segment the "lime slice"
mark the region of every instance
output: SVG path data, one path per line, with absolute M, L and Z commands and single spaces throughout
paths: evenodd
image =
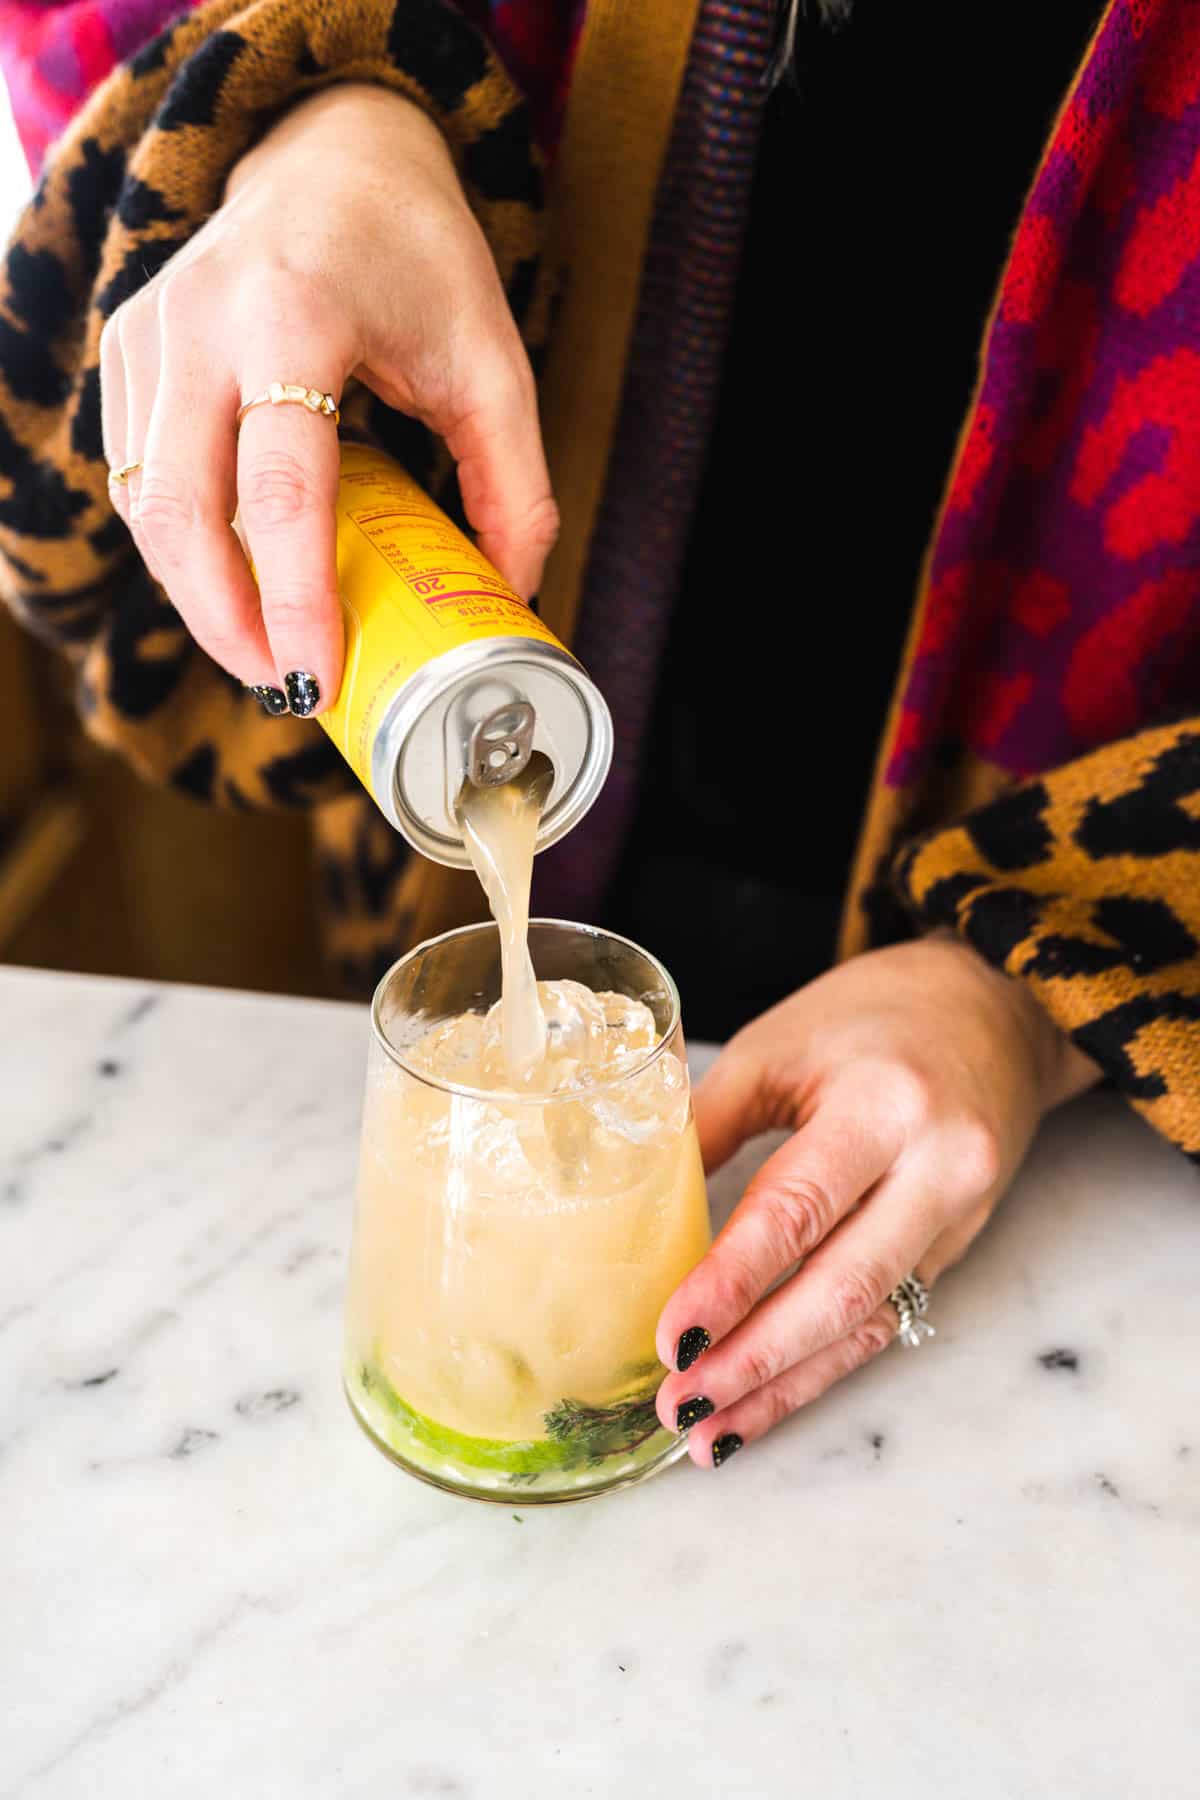
M 547 1473 L 600 1466 L 609 1456 L 631 1453 L 669 1435 L 662 1431 L 653 1408 L 657 1384 L 619 1395 L 608 1407 L 596 1408 L 566 1399 L 546 1414 L 547 1437 L 536 1440 L 498 1440 L 463 1434 L 416 1411 L 401 1398 L 377 1369 L 363 1363 L 354 1369 L 355 1382 L 369 1402 L 384 1412 L 403 1439 L 426 1454 L 457 1466 L 530 1479 Z

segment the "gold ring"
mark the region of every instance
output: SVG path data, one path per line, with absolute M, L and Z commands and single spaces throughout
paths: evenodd
M 300 384 L 272 382 L 267 388 L 241 405 L 237 413 L 238 426 L 250 410 L 263 405 L 299 404 L 311 411 L 329 418 L 336 425 L 340 419 L 340 410 L 332 394 Z
M 109 485 L 127 486 L 132 475 L 143 469 L 143 462 L 138 459 L 109 470 L 107 478 Z

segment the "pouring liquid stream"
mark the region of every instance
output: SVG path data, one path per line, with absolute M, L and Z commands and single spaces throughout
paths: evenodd
M 521 775 L 497 786 L 479 786 L 466 782 L 458 799 L 457 813 L 472 866 L 484 890 L 499 931 L 501 951 L 501 1044 L 508 1077 L 514 1086 L 528 1085 L 545 1062 L 547 1043 L 546 1023 L 527 941 L 533 863 L 539 823 L 553 783 L 553 767 L 545 756 L 535 751 Z

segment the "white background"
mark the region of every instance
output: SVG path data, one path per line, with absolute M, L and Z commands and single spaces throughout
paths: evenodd
M 20 208 L 28 196 L 31 185 L 29 173 L 12 118 L 6 89 L 0 78 L 0 240 L 7 240 Z

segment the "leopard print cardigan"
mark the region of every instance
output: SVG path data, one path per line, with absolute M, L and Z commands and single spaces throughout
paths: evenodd
M 103 322 L 185 242 L 219 201 L 228 170 L 273 116 L 299 96 L 340 78 L 376 80 L 420 103 L 445 133 L 535 364 L 548 337 L 550 286 L 541 256 L 542 178 L 521 99 L 479 35 L 442 1 L 209 0 L 116 71 L 64 136 L 7 253 L 0 314 L 0 586 L 19 618 L 75 664 L 80 709 L 90 733 L 155 778 L 217 805 L 311 808 L 331 947 L 345 986 L 361 993 L 402 944 L 422 935 L 427 874 L 354 783 L 322 732 L 299 720 L 272 720 L 192 643 L 109 507 L 100 432 L 98 344 Z M 1012 790 L 907 846 L 885 874 L 894 920 L 898 901 L 916 928 L 954 928 L 987 959 L 1023 983 L 1158 1131 L 1200 1162 L 1200 717 L 1138 734 Z M 452 506 L 449 470 L 421 429 L 360 390 L 346 396 L 347 424 L 387 448 Z
M 89 734 L 128 759 L 141 774 L 221 807 L 310 809 L 330 961 L 347 993 L 365 993 L 401 947 L 474 900 L 453 872 L 422 866 L 361 790 L 323 732 L 300 720 L 266 718 L 255 700 L 201 652 L 144 566 L 109 502 L 100 425 L 99 338 L 106 319 L 184 244 L 220 202 L 229 170 L 275 116 L 298 98 L 340 79 L 368 80 L 395 90 L 423 107 L 444 133 L 536 368 L 548 333 L 550 288 L 543 257 L 543 174 L 524 103 L 480 33 L 444 0 L 338 0 L 208 0 L 120 66 L 86 104 L 58 145 L 8 248 L 0 304 L 0 588 L 21 622 L 74 663 L 78 706 Z M 421 427 L 353 384 L 343 400 L 344 429 L 386 447 L 454 513 L 459 503 L 450 463 Z
M 1027 984 L 1043 1007 L 1158 1131 L 1200 1164 L 1200 717 L 1142 732 L 1017 787 L 961 821 L 909 845 L 896 860 L 892 876 L 898 894 L 924 926 L 953 928 L 992 964 Z

